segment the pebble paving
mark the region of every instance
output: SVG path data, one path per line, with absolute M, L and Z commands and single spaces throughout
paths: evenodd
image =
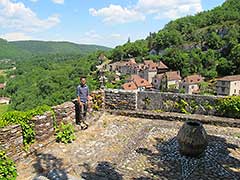
M 77 139 L 71 144 L 63 144 L 54 142 L 43 149 L 17 163 L 18 175 L 18 180 L 40 180 L 42 179 L 63 180 L 67 179 L 72 180 L 82 179 L 91 180 L 116 180 L 129 179 L 136 180 L 187 179 L 192 180 L 199 179 L 240 179 L 240 129 L 236 128 L 212 126 L 210 125 L 204 125 L 209 137 L 209 144 L 204 155 L 199 158 L 190 158 L 180 155 L 178 148 L 178 144 L 175 137 L 183 122 L 173 121 L 160 121 L 111 115 L 104 113 L 99 120 L 91 124 L 87 130 L 83 131 L 76 127 L 76 133 Z

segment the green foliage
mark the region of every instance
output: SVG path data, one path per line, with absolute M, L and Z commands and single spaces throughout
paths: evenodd
M 59 142 L 66 143 L 64 144 L 70 143 L 76 139 L 76 138 L 74 134 L 74 128 L 72 124 L 67 124 L 61 123 L 61 124 L 56 130 L 56 140 Z
M 0 151 L 0 179 L 3 180 L 15 180 L 17 176 L 17 171 L 15 163 L 9 158 L 7 156 L 5 152 L 4 151 Z
M 0 114 L 2 114 L 8 111 L 9 109 L 9 105 L 5 104 L 0 104 Z
M 1 75 L 0 75 L 0 83 L 4 83 L 5 81 L 5 76 Z
M 181 99 L 179 102 L 175 102 L 175 107 L 182 113 L 186 114 L 190 114 L 190 112 L 188 112 L 187 108 L 189 105 L 185 100 Z
M 240 118 L 240 96 L 232 96 L 230 97 L 222 98 L 218 99 L 217 106 L 217 112 L 221 115 L 227 117 Z
M 13 111 L 7 112 L 0 116 L 0 128 L 4 127 L 11 124 L 20 124 L 23 132 L 23 143 L 26 148 L 31 144 L 34 142 L 35 134 L 33 127 L 33 124 L 30 123 L 30 119 L 31 120 L 33 116 L 45 114 L 43 113 L 47 111 L 52 111 L 50 107 L 45 105 L 44 106 L 38 107 L 35 109 L 24 112 L 17 111 Z
M 87 76 L 87 83 L 91 91 L 99 87 L 99 82 L 97 79 L 97 73 L 91 74 L 90 67 L 97 64 L 98 53 L 95 53 L 87 56 L 67 56 L 57 55 L 39 56 L 33 57 L 27 60 L 18 61 L 16 64 L 17 69 L 15 73 L 16 77 L 12 79 L 9 79 L 5 92 L 8 97 L 11 97 L 11 109 L 23 111 L 37 107 L 45 104 L 51 106 L 57 105 L 67 101 L 71 101 L 72 99 L 76 98 L 76 86 L 80 83 L 79 78 L 81 76 Z
M 143 100 L 145 107 L 146 109 L 151 103 L 151 99 L 147 97 L 144 99 Z
M 92 104 L 93 102 L 92 106 L 93 110 L 98 111 L 102 108 L 103 101 L 103 97 L 102 94 L 93 94 L 92 97 Z

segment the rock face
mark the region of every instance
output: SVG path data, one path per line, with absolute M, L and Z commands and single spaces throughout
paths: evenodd
M 190 156 L 193 157 L 197 157 L 201 155 L 204 151 L 206 148 L 208 143 L 207 138 L 207 134 L 204 128 L 200 122 L 192 121 L 188 121 L 187 123 L 186 121 L 179 131 L 177 136 L 177 140 L 179 144 L 179 150 L 182 155 Z

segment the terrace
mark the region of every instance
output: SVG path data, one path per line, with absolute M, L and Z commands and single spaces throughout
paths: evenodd
M 16 179 L 44 179 L 38 176 L 47 176 L 51 179 L 58 177 L 61 179 L 87 179 L 91 180 L 112 179 L 143 179 L 240 179 L 240 134 L 239 128 L 208 125 L 204 125 L 208 135 L 209 142 L 205 156 L 199 159 L 192 158 L 188 158 L 179 154 L 175 137 L 183 123 L 179 121 L 155 120 L 151 119 L 114 115 L 105 112 L 101 117 L 96 120 L 89 121 L 90 126 L 86 131 L 81 131 L 75 126 L 77 139 L 72 143 L 67 145 L 54 142 L 38 151 L 33 155 L 18 161 L 17 166 L 19 177 Z

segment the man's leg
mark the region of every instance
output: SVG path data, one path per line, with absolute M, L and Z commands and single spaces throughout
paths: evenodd
M 83 113 L 82 111 L 82 129 L 87 129 L 88 128 L 88 124 L 84 121 L 86 121 L 87 111 L 87 103 L 84 103 L 82 109 Z
M 81 112 L 80 105 L 77 101 L 75 108 L 77 109 L 75 111 L 76 115 L 75 113 L 76 123 L 78 125 L 80 125 L 81 119 Z

